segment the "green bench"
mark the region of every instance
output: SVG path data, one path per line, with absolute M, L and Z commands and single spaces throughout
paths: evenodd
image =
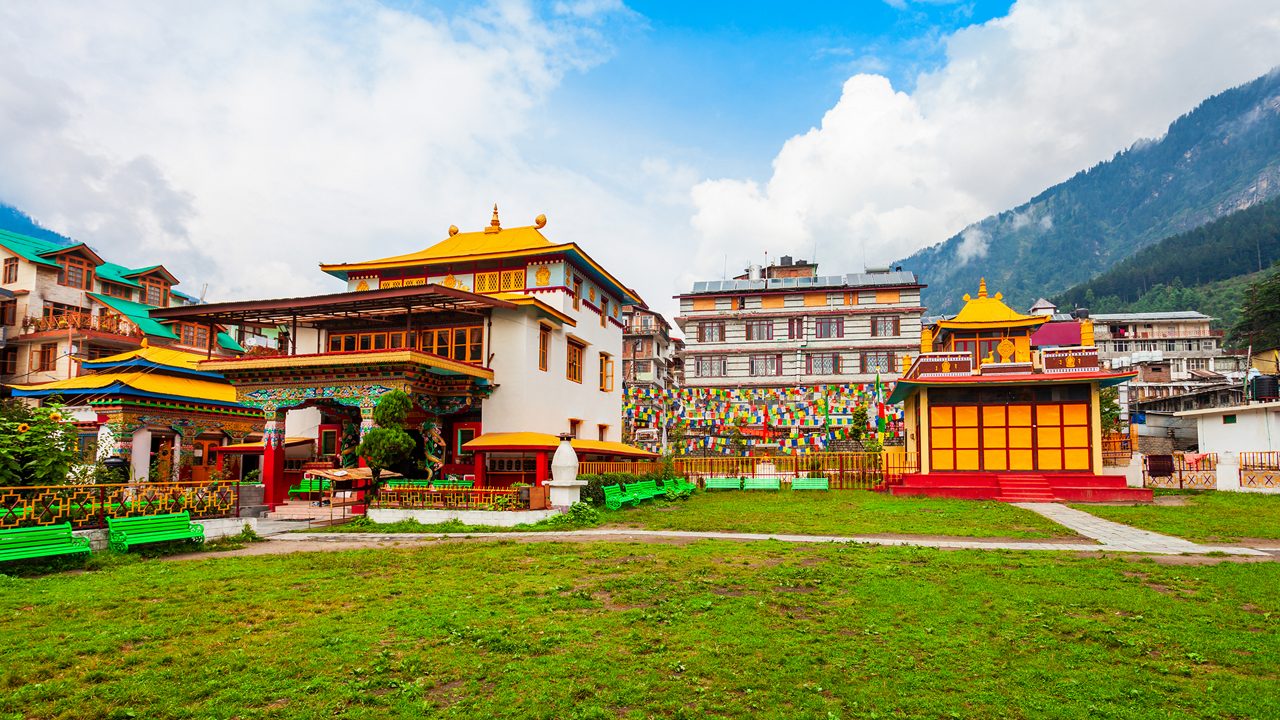
M 717 477 L 709 477 L 704 479 L 704 488 L 707 490 L 737 490 L 742 489 L 743 483 L 743 478 Z
M 328 479 L 318 478 L 304 478 L 300 480 L 299 485 L 288 490 L 288 495 L 296 495 L 317 494 L 327 492 L 331 489 L 331 483 Z
M 814 490 L 829 491 L 829 479 L 825 477 L 808 477 L 804 478 L 798 477 L 792 480 L 792 491 L 799 491 Z
M 743 482 L 743 490 L 781 490 L 781 480 L 777 477 L 767 478 L 745 478 Z
M 658 488 L 655 480 L 644 480 L 629 484 L 625 487 L 625 491 L 642 500 L 647 500 L 661 496 L 665 496 L 665 491 Z
M 189 511 L 180 513 L 160 515 L 117 518 L 107 518 L 109 534 L 109 544 L 112 549 L 122 552 L 127 552 L 130 546 L 159 542 L 183 540 L 201 544 L 205 539 L 203 526 L 191 522 Z
M 475 480 L 462 480 L 440 479 L 436 480 L 416 479 L 392 479 L 385 482 L 385 487 L 392 489 L 401 488 L 466 489 L 473 489 Z
M 616 510 L 627 504 L 638 505 L 641 499 L 628 491 L 623 490 L 619 484 L 602 486 L 606 507 L 610 509 Z
M 91 552 L 88 538 L 73 536 L 71 523 L 67 522 L 55 525 L 0 530 L 0 562 L 64 555 L 78 554 Z

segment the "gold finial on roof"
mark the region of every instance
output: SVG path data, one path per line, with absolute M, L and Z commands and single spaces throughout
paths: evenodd
M 500 231 L 501 229 L 499 218 L 499 213 L 497 204 L 495 203 L 492 217 L 490 225 L 484 229 L 484 233 L 495 233 Z
M 547 219 L 545 214 L 539 214 L 535 219 L 535 228 L 540 229 L 546 226 Z
M 451 237 L 455 235 L 459 232 L 459 228 L 455 225 L 451 225 L 448 229 L 448 235 Z
M 979 298 L 987 298 L 988 296 L 987 288 L 985 280 L 985 277 L 980 279 L 978 295 Z
M 140 347 L 145 348 L 149 347 L 149 343 L 148 339 L 144 337 L 144 338 L 141 339 Z

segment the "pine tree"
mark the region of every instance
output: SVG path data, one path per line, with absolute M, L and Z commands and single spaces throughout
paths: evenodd
M 1273 266 L 1273 270 L 1251 285 L 1247 291 L 1245 301 L 1241 309 L 1240 318 L 1232 331 L 1233 340 L 1240 345 L 1251 345 L 1255 351 L 1280 347 L 1280 266 Z

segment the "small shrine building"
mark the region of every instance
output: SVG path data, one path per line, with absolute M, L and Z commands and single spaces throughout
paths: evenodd
M 1037 349 L 1031 337 L 1050 317 L 1043 315 L 1023 315 L 1006 306 L 999 292 L 989 296 L 984 278 L 975 297 L 964 295 L 965 305 L 954 317 L 941 319 L 922 331 L 921 350 L 895 388 L 888 402 L 904 404 L 908 450 L 919 454 L 920 472 L 904 476 L 902 484 L 890 487 L 892 493 L 1020 501 L 1079 501 L 1150 500 L 1151 490 L 1127 487 L 1124 476 L 1103 475 L 1099 390 L 1131 380 L 1136 373 L 1108 371 L 1100 366 L 1089 320 L 1081 321 L 1079 345 Z
M 133 479 L 206 481 L 216 466 L 215 448 L 259 436 L 263 429 L 262 413 L 237 403 L 235 388 L 218 373 L 198 367 L 209 355 L 151 346 L 143 338 L 141 348 L 81 363 L 86 374 L 69 379 L 38 384 L 12 386 L 13 396 L 44 401 L 56 399 L 69 406 L 79 426 L 83 447 L 99 459 L 118 456 L 129 462 Z
M 287 339 L 281 352 L 205 361 L 200 368 L 222 374 L 235 388 L 236 401 L 258 411 L 266 424 L 262 468 L 267 504 L 283 503 L 289 486 L 283 470 L 286 414 L 310 411 L 315 418 L 318 460 L 340 464 L 373 425 L 373 410 L 379 398 L 394 389 L 406 391 L 415 402 L 408 423 L 418 442 L 414 460 L 430 466 L 435 475 L 473 475 L 477 487 L 505 487 L 517 482 L 538 483 L 547 478 L 557 435 L 576 437 L 582 460 L 651 457 L 655 454 L 622 444 L 621 381 L 616 371 L 622 354 L 623 306 L 644 304 L 640 297 L 591 258 L 576 243 L 554 243 L 542 233 L 547 221 L 541 214 L 531 226 L 502 228 L 496 206 L 489 225 L 473 233 L 450 227 L 447 238 L 415 253 L 351 263 L 321 264 L 321 270 L 347 283 L 344 292 L 318 296 L 206 304 L 156 311 L 164 319 L 278 329 Z

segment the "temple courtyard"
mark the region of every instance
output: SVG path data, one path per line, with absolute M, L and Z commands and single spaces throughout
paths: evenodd
M 1172 717 L 1278 717 L 1280 709 L 1280 498 L 1221 493 L 1170 493 L 1143 507 L 987 503 L 847 491 L 813 495 L 725 493 L 601 514 L 589 527 L 537 526 L 501 533 L 455 526 L 349 526 L 275 535 L 263 542 L 223 542 L 217 551 L 93 556 L 87 566 L 0 575 L 0 609 L 7 639 L 0 668 L 0 718 L 102 718 L 525 717 L 537 718 Z M 1124 546 L 1143 537 L 1165 546 Z

